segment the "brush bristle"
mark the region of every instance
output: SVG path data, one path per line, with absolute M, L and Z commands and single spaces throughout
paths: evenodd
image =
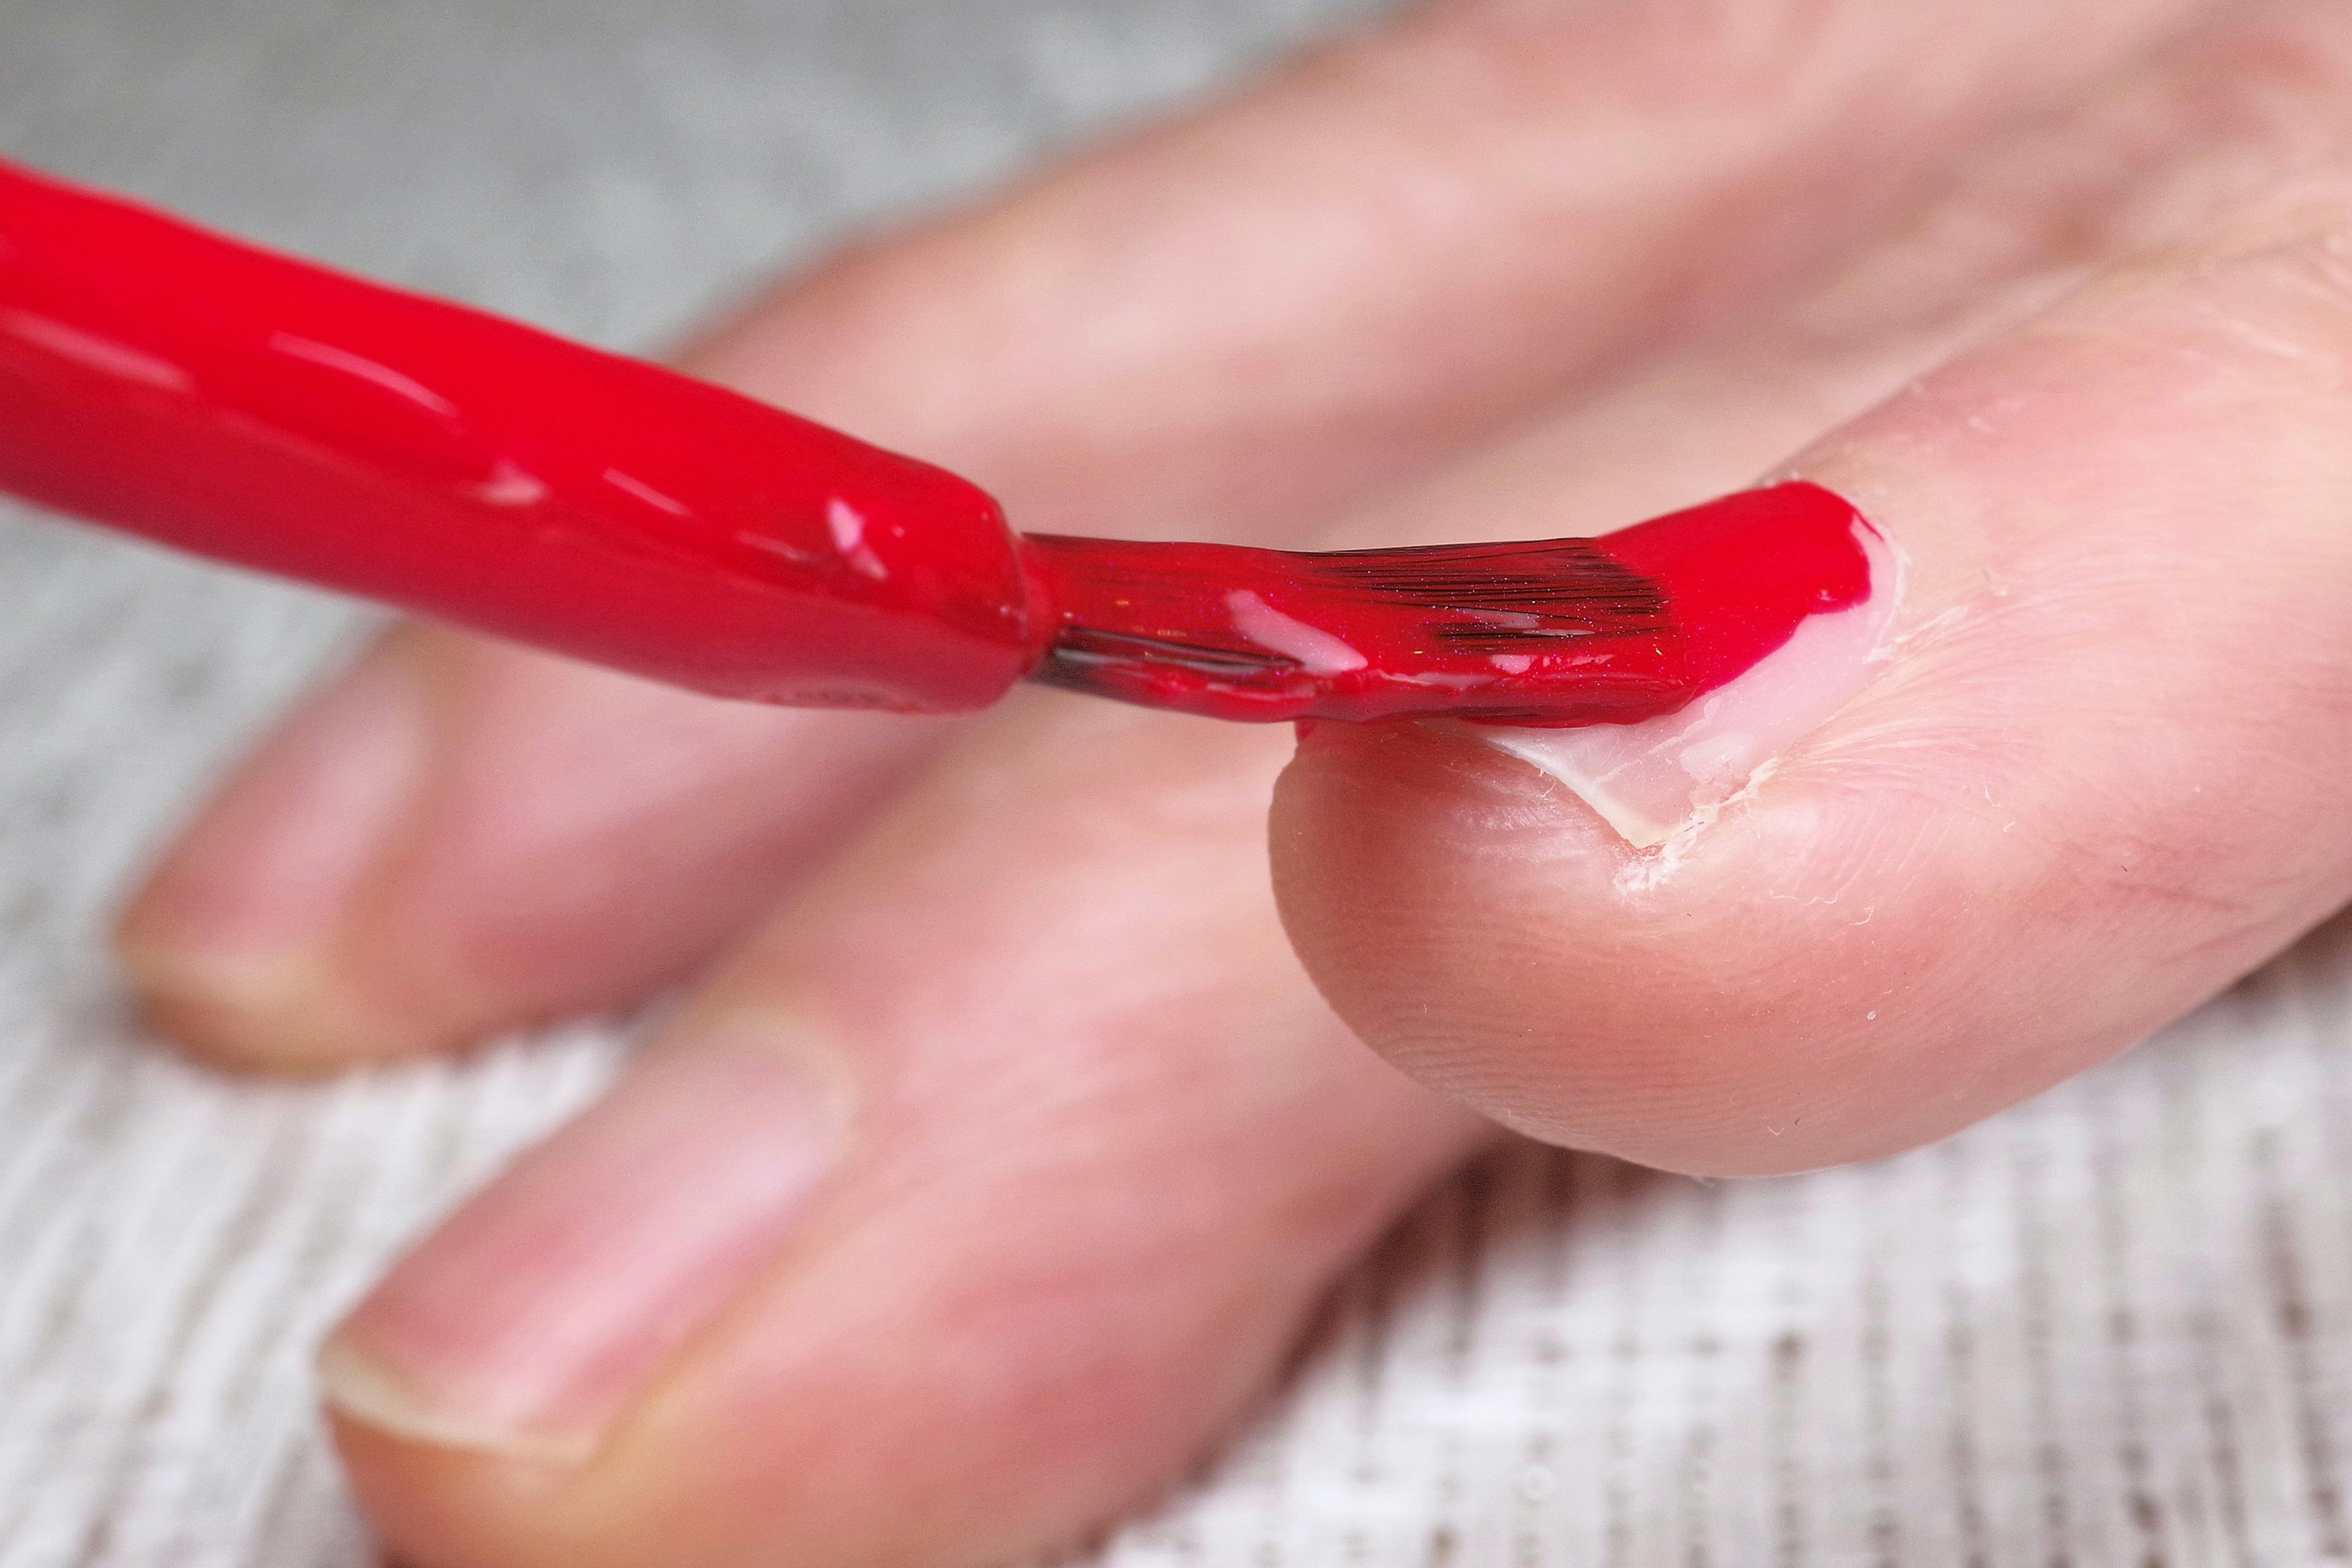
M 1518 715 L 1542 678 L 1524 679 L 1535 665 L 1569 658 L 1590 664 L 1610 647 L 1655 647 L 1674 631 L 1664 588 L 1586 538 L 1299 554 L 1216 545 L 1127 543 L 1044 536 L 1030 541 L 1057 619 L 1033 681 L 1227 717 L 1368 716 L 1421 710 Z
M 1670 621 L 1664 587 L 1617 562 L 1589 539 L 1528 542 L 1423 546 L 1384 551 L 1340 552 L 1297 555 L 1303 579 L 1319 582 L 1339 599 L 1349 595 L 1423 614 L 1429 637 L 1460 652 L 1513 654 L 1537 639 L 1645 635 L 1664 630 Z

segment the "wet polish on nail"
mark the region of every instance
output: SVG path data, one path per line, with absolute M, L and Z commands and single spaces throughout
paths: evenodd
M 1855 511 L 1847 525 L 1866 574 L 1862 592 L 1824 600 L 1820 612 L 1798 619 L 1782 641 L 1681 710 L 1633 724 L 1532 730 L 1439 721 L 1449 732 L 1475 737 L 1527 761 L 1575 793 L 1633 847 L 1648 849 L 1664 844 L 1686 825 L 1702 819 L 1745 789 L 1772 761 L 1837 712 L 1865 687 L 1884 663 L 1889 631 L 1901 597 L 1902 560 L 1893 543 Z

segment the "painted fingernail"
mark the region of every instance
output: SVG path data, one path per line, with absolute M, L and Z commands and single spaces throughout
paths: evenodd
M 845 1141 L 849 1094 L 834 1058 L 798 1028 L 746 1026 L 659 1047 L 632 1068 L 606 1099 L 520 1160 L 394 1268 L 336 1332 L 319 1369 L 327 1401 L 347 1418 L 411 1440 L 557 1464 L 583 1463 L 674 1352 L 734 1299 L 781 1250 Z
M 1871 682 L 1886 658 L 1889 632 L 1901 598 L 1903 572 L 1899 551 L 1857 513 L 1853 528 L 1870 566 L 1870 593 L 1857 603 L 1801 620 L 1784 644 L 1681 711 L 1634 724 L 1555 730 L 1446 725 L 1450 732 L 1474 736 L 1523 759 L 1566 785 L 1635 847 L 1655 848 L 1686 828 L 1699 826 L 1753 782 L 1776 758 L 1834 715 Z
M 126 913 L 117 940 L 136 984 L 150 1001 L 164 1007 L 266 1014 L 316 988 L 336 921 L 416 790 L 427 751 L 430 714 L 423 677 L 408 657 L 380 649 L 305 701 L 236 773 L 160 864 Z

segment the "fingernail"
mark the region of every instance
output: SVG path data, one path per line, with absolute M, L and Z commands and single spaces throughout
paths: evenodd
M 562 1465 L 591 1458 L 612 1425 L 680 1345 L 735 1298 L 781 1249 L 844 1142 L 848 1095 L 834 1059 L 794 1026 L 735 1025 L 730 1032 L 669 1043 L 639 1060 L 600 1104 L 523 1157 L 398 1265 L 341 1327 L 321 1356 L 320 1373 L 327 1401 L 349 1419 L 415 1441 Z
M 306 700 L 232 776 L 155 869 L 123 917 L 118 939 L 124 962 L 147 998 L 166 1007 L 266 1014 L 319 988 L 319 970 L 340 915 L 415 794 L 426 752 L 430 716 L 422 675 L 405 656 L 380 649 Z
M 1678 712 L 1635 724 L 1547 731 L 1445 723 L 1448 732 L 1474 736 L 1528 762 L 1571 790 L 1635 848 L 1656 848 L 1685 828 L 1702 826 L 1723 805 L 1748 786 L 1769 763 L 1837 713 L 1872 680 L 1886 657 L 1887 637 L 1901 598 L 1902 562 L 1892 543 L 1866 523 L 1856 522 L 1856 534 L 1870 562 L 1872 592 L 1858 605 L 1804 619 L 1786 643 L 1741 674 Z

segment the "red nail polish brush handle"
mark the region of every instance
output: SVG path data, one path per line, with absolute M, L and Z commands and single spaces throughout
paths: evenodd
M 1035 663 L 1038 649 L 1014 540 L 991 498 L 961 479 L 716 387 L 454 306 L 384 289 L 215 237 L 157 214 L 0 165 L 0 489 L 199 552 L 379 599 L 418 613 L 709 691 L 798 704 L 950 711 L 991 703 Z

